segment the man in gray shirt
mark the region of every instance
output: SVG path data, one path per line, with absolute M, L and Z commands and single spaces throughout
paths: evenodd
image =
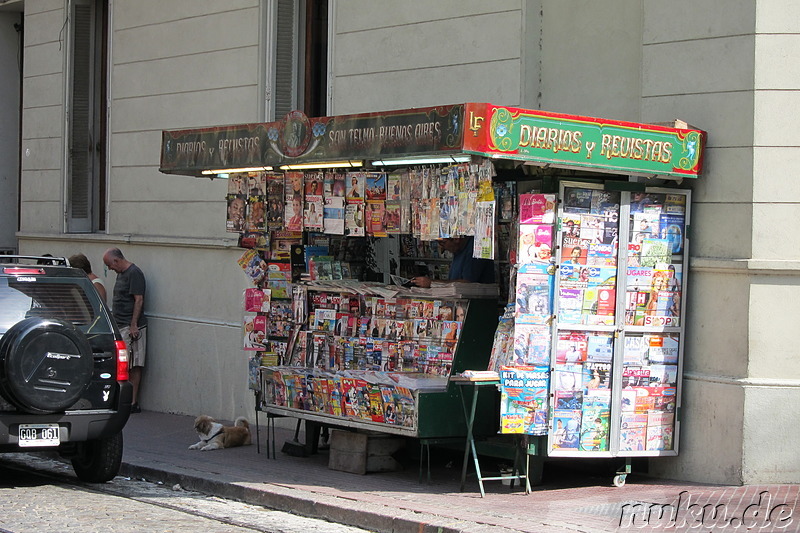
M 103 260 L 106 266 L 117 274 L 113 292 L 112 307 L 113 315 L 128 347 L 130 360 L 130 368 L 129 377 L 133 388 L 131 413 L 140 413 L 139 400 L 139 389 L 146 352 L 146 331 L 147 321 L 143 311 L 146 286 L 144 274 L 136 265 L 126 259 L 121 251 L 117 248 L 110 248 L 104 253 Z

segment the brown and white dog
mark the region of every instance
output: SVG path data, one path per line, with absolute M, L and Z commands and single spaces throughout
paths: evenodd
M 189 449 L 198 449 L 202 451 L 207 451 L 251 444 L 251 436 L 247 419 L 243 417 L 236 418 L 234 426 L 226 426 L 217 422 L 209 416 L 201 415 L 196 418 L 194 427 L 198 434 L 200 441 L 190 446 Z

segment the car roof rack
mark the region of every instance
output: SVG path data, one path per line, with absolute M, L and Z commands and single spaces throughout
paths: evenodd
M 68 259 L 65 257 L 41 256 L 15 255 L 0 255 L 0 263 L 19 263 L 22 261 L 36 261 L 36 263 L 40 265 L 57 266 L 70 266 Z

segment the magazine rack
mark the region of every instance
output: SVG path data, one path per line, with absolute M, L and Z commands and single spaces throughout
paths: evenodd
M 456 375 L 468 369 L 486 368 L 490 356 L 493 334 L 497 320 L 497 298 L 467 298 L 467 311 L 453 355 L 451 366 L 447 375 L 441 376 L 440 387 L 436 390 L 422 388 L 413 390 L 413 421 L 403 425 L 376 421 L 319 410 L 310 410 L 291 405 L 285 401 L 276 400 L 275 387 L 281 387 L 275 381 L 276 372 L 303 374 L 313 372 L 312 368 L 295 366 L 291 367 L 260 367 L 262 391 L 266 394 L 257 394 L 258 402 L 257 409 L 271 416 L 285 416 L 305 420 L 307 424 L 371 431 L 421 439 L 465 438 L 467 434 L 467 423 L 462 406 L 461 389 L 448 380 L 449 375 Z M 496 434 L 498 426 L 498 411 L 496 398 L 486 395 L 477 403 L 474 432 L 478 435 Z M 456 297 L 427 297 L 415 292 L 413 299 L 428 301 L 454 299 Z M 390 374 L 402 378 L 402 372 L 377 371 L 372 374 L 387 379 Z M 345 373 L 328 370 L 318 373 L 335 380 Z M 307 442 L 308 446 L 313 446 L 314 442 Z
M 558 219 L 559 266 L 555 280 L 554 313 L 557 318 L 553 327 L 552 347 L 551 412 L 548 455 L 564 457 L 626 457 L 625 465 L 614 478 L 614 485 L 621 486 L 630 470 L 630 457 L 672 456 L 678 454 L 685 314 L 682 298 L 686 288 L 690 191 L 660 188 L 612 191 L 601 184 L 562 182 Z

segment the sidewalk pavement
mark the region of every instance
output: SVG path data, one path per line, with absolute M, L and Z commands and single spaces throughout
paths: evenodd
M 328 469 L 328 450 L 308 457 L 294 457 L 280 452 L 283 443 L 294 438 L 294 419 L 276 423 L 277 459 L 267 458 L 265 426 L 260 429 L 261 454 L 257 453 L 257 445 L 206 452 L 187 449 L 198 440 L 193 428 L 193 417 L 144 411 L 131 417 L 124 431 L 124 454 L 121 475 L 161 482 L 225 498 L 229 498 L 310 517 L 324 519 L 382 533 L 454 533 L 459 532 L 496 533 L 595 532 L 635 530 L 685 531 L 689 529 L 714 530 L 800 531 L 799 485 L 726 486 L 666 481 L 630 474 L 624 487 L 612 487 L 612 471 L 602 472 L 578 460 L 546 463 L 543 483 L 528 494 L 495 481 L 485 481 L 486 497 L 481 498 L 476 477 L 468 477 L 464 493 L 459 491 L 463 452 L 436 450 L 431 460 L 431 483 L 420 483 L 416 445 L 410 440 L 402 471 L 361 475 Z M 496 470 L 496 459 L 481 459 L 481 468 L 486 471 Z

